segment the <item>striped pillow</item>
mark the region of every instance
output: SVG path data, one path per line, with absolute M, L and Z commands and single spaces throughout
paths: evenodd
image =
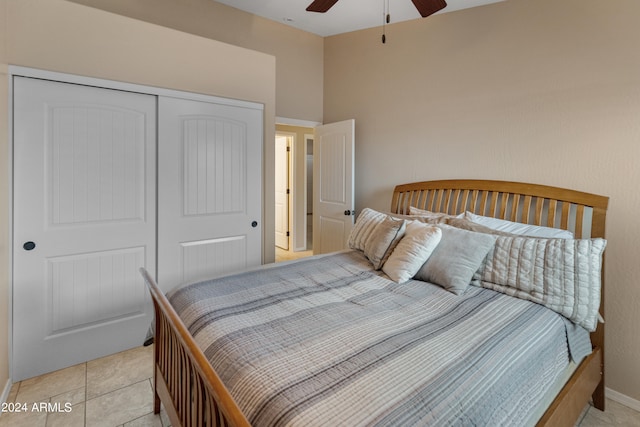
M 387 216 L 383 221 L 376 226 L 373 232 L 366 241 L 364 251 L 365 255 L 373 265 L 375 270 L 380 270 L 394 249 L 397 244 L 403 237 L 405 233 L 405 221 Z
M 376 270 L 380 270 L 387 259 L 400 239 L 403 237 L 405 229 L 405 220 L 394 218 L 369 208 L 365 208 L 358 217 L 349 237 L 348 243 L 350 248 L 363 251 L 365 255 L 371 262 Z
M 355 224 L 349 236 L 348 244 L 350 248 L 365 251 L 365 243 L 375 230 L 376 226 L 382 223 L 386 217 L 386 215 L 369 208 L 365 208 L 358 216 Z

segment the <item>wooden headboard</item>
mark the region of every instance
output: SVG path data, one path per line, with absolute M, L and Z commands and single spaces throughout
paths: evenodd
M 522 223 L 571 230 L 576 238 L 605 237 L 606 213 L 609 197 L 544 185 L 494 180 L 437 180 L 404 184 L 396 186 L 392 198 L 391 213 L 408 214 L 410 205 L 425 210 L 456 215 L 468 211 L 480 215 Z M 556 401 L 543 417 L 542 424 L 567 411 L 558 402 L 572 395 L 573 391 L 568 391 L 575 386 L 578 389 L 584 388 L 585 381 L 590 381 L 595 389 L 593 396 L 594 405 L 604 411 L 604 324 L 599 323 L 597 329 L 590 335 L 595 354 L 600 353 L 600 360 L 582 364 L 579 370 L 591 369 L 593 373 L 590 380 L 571 380 Z M 605 291 L 603 258 L 600 313 L 604 318 L 604 301 Z M 582 407 L 578 405 L 572 410 L 581 411 Z M 587 378 L 575 375 L 575 378 Z
M 455 215 L 468 211 L 480 215 L 503 219 L 521 223 L 538 225 L 571 230 L 577 238 L 585 237 L 604 237 L 606 212 L 608 204 L 608 197 L 550 186 L 506 181 L 484 180 L 439 180 L 404 184 L 396 186 L 393 194 L 391 208 L 392 213 L 408 214 L 410 206 L 435 212 L 442 212 Z

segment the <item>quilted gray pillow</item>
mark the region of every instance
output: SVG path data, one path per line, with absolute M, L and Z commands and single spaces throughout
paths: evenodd
M 550 239 L 526 237 L 515 237 L 499 236 L 493 250 L 486 256 L 486 261 L 474 276 L 474 284 L 520 298 L 541 304 L 555 311 L 590 331 L 596 330 L 600 303 L 602 260 L 602 255 L 606 245 L 606 240 L 600 238 L 588 239 Z

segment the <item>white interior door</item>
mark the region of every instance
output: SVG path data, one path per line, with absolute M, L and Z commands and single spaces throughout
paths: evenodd
M 158 283 L 166 292 L 177 284 L 222 275 L 261 264 L 262 252 L 262 169 L 263 113 L 262 106 L 257 104 L 235 105 L 166 97 L 159 97 L 158 208 Z
M 313 249 L 314 255 L 346 249 L 349 235 L 353 226 L 354 216 L 354 174 L 355 120 L 349 120 L 315 127 L 315 133 L 313 157 L 313 178 L 314 192 L 313 220 Z
M 275 142 L 275 219 L 275 245 L 285 250 L 289 250 L 289 152 L 288 137 L 279 135 L 276 135 Z
M 16 381 L 141 345 L 152 319 L 150 299 L 137 269 L 142 266 L 153 271 L 155 267 L 155 250 L 156 100 L 155 96 L 14 76 L 14 120 L 13 363 L 12 379 Z

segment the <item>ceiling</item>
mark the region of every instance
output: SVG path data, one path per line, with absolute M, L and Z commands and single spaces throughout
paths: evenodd
M 388 3 L 392 23 L 421 18 L 411 0 L 340 0 L 326 13 L 307 12 L 305 9 L 313 0 L 216 0 L 216 1 L 253 14 L 322 36 L 328 36 L 368 28 L 382 26 L 385 8 Z M 498 2 L 504 0 L 447 0 L 448 6 L 439 13 L 443 13 Z

